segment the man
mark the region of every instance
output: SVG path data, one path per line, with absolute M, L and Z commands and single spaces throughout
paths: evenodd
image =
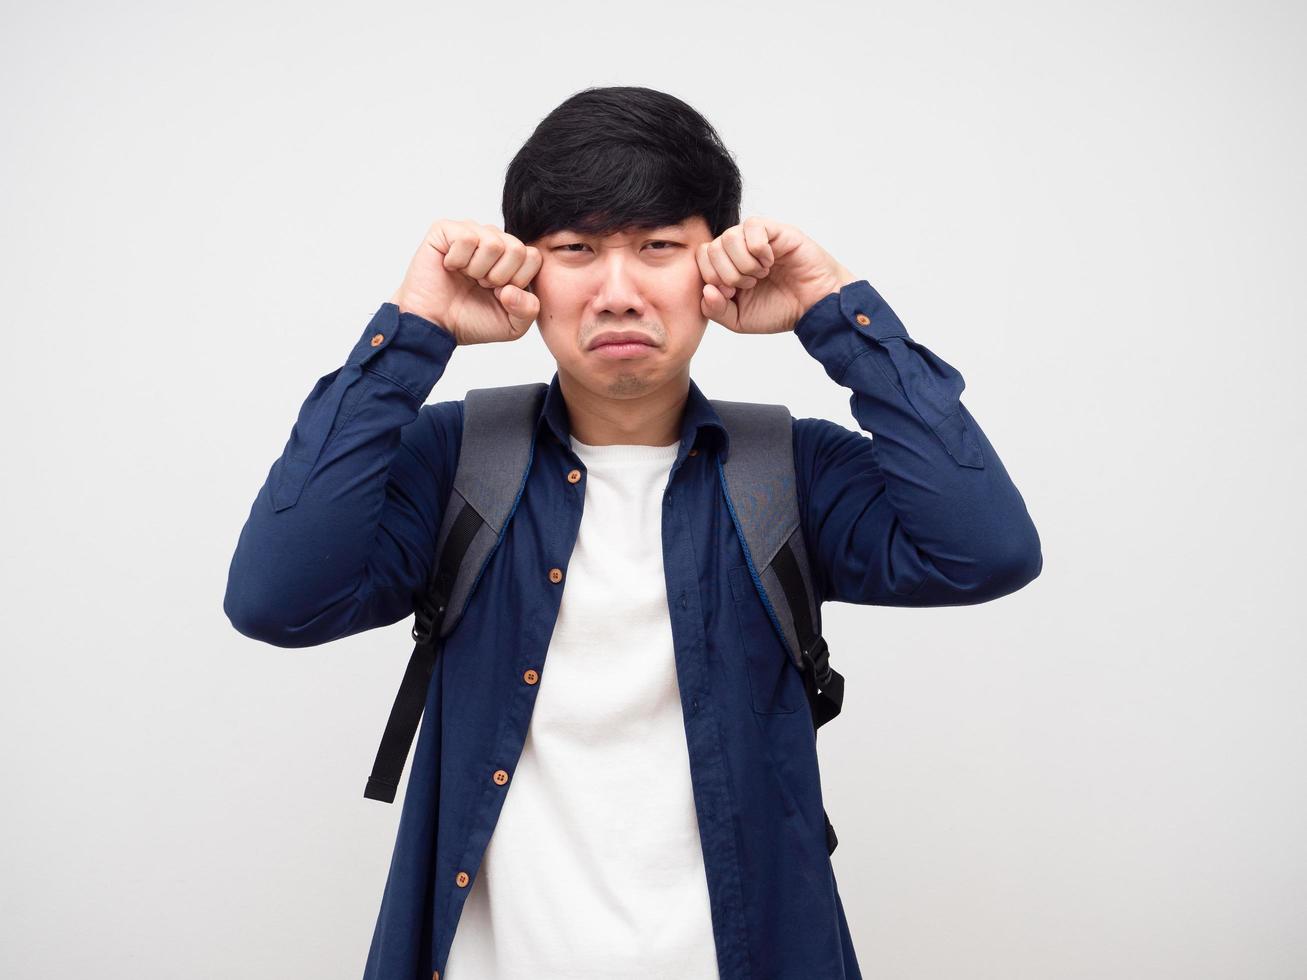
M 531 461 L 514 512 L 432 673 L 388 879 L 364 975 L 371 980 L 552 980 L 649 978 L 831 980 L 861 977 L 830 862 L 813 729 L 800 673 L 787 658 L 752 582 L 716 468 L 729 453 L 730 433 L 690 376 L 689 364 L 710 319 L 740 334 L 790 332 L 850 395 L 861 433 L 822 419 L 795 419 L 792 446 L 807 558 L 820 600 L 903 606 L 977 604 L 1016 591 L 1041 571 L 1040 541 L 1019 494 L 981 428 L 960 401 L 962 375 L 912 338 L 880 295 L 794 226 L 761 216 L 739 220 L 740 174 L 710 124 L 683 101 L 642 87 L 583 90 L 544 118 L 506 173 L 503 227 L 443 219 L 432 224 L 396 291 L 371 320 L 344 366 L 318 380 L 254 504 L 233 557 L 224 608 L 238 631 L 281 647 L 306 647 L 407 618 L 424 591 L 459 454 L 463 401 L 424 404 L 457 346 L 520 339 L 534 322 L 558 367 L 540 410 Z

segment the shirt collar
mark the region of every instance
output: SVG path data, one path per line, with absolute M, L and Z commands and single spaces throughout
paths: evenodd
M 675 466 L 679 464 L 691 449 L 696 447 L 701 429 L 716 429 L 716 435 L 709 434 L 709 439 L 714 439 L 721 460 L 726 461 L 729 449 L 729 435 L 719 415 L 694 381 L 690 379 L 680 430 L 680 445 Z M 570 450 L 570 430 L 569 417 L 556 371 L 546 392 L 537 422 L 537 434 L 542 426 L 547 426 L 563 446 Z

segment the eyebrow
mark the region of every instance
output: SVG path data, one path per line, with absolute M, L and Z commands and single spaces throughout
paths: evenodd
M 665 236 L 686 234 L 686 230 L 680 225 L 673 224 L 647 229 L 642 229 L 632 234 L 648 236 Z M 596 240 L 603 236 L 596 233 L 569 229 L 562 229 L 551 233 L 546 237 L 552 240 L 558 237 L 572 236 L 581 239 Z

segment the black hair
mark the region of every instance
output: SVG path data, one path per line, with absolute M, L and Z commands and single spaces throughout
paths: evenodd
M 563 228 L 596 235 L 675 224 L 698 214 L 704 218 L 714 237 L 740 221 L 741 175 L 733 157 L 709 122 L 693 107 L 671 95 L 642 86 L 589 87 L 570 96 L 541 121 L 507 167 L 502 200 L 504 231 L 527 243 Z

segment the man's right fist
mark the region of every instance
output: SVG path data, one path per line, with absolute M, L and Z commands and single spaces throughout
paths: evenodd
M 411 312 L 449 330 L 460 345 L 514 340 L 524 335 L 539 313 L 539 299 L 525 289 L 543 265 L 540 251 L 493 225 L 445 219 L 433 223 L 411 261 L 403 281 L 390 300 L 403 312 Z

